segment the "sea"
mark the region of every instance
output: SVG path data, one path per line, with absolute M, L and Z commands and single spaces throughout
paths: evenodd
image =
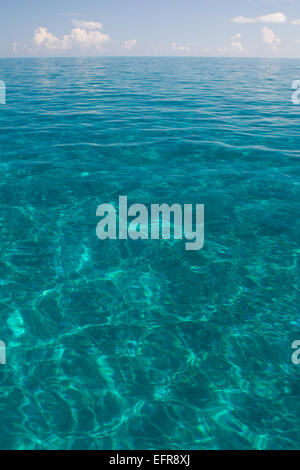
M 39 450 L 237 449 L 295 449 L 300 447 L 300 366 L 292 360 L 292 343 L 300 338 L 299 297 L 300 107 L 292 103 L 292 82 L 300 78 L 300 60 L 286 59 L 147 57 L 98 57 L 88 58 L 0 59 L 0 78 L 6 85 L 6 104 L 0 104 L 0 339 L 6 347 L 6 364 L 0 364 L 0 449 Z M 119 196 L 127 196 L 129 204 L 203 204 L 205 208 L 205 241 L 202 250 L 186 251 L 184 240 L 100 239 L 96 236 L 97 207 L 102 204 L 118 205 Z

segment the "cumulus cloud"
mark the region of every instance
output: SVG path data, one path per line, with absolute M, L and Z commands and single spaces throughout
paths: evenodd
M 128 40 L 124 41 L 124 45 L 123 45 L 125 49 L 130 50 L 135 46 L 137 41 L 135 40 L 137 39 L 130 39 L 132 40 Z
M 298 19 L 293 20 L 292 19 L 291 24 L 296 25 L 300 25 L 300 18 Z
M 171 45 L 172 49 L 175 51 L 187 52 L 190 51 L 190 48 L 186 46 L 178 45 L 177 43 L 173 42 Z
M 238 33 L 231 38 L 229 45 L 227 45 L 223 47 L 218 49 L 218 52 L 223 53 L 242 53 L 246 51 L 246 50 L 241 41 L 242 36 L 240 35 L 242 34 Z
M 35 31 L 34 39 L 34 43 L 38 46 L 44 46 L 48 49 L 54 49 L 59 46 L 59 45 L 61 41 L 51 33 L 50 32 L 49 33 L 47 28 L 41 27 Z
M 72 45 L 77 44 L 84 48 L 88 48 L 93 47 L 98 49 L 102 48 L 103 43 L 109 41 L 109 36 L 98 31 L 88 31 L 85 29 L 77 27 L 77 28 L 73 29 L 71 33 L 68 37 Z
M 287 22 L 287 18 L 285 14 L 281 12 L 277 12 L 275 13 L 274 13 L 262 16 L 258 16 L 253 18 L 250 17 L 238 16 L 231 19 L 232 22 L 241 24 L 244 23 L 256 23 L 260 22 L 265 23 L 285 23 Z
M 265 26 L 262 30 L 263 35 L 262 38 L 265 43 L 269 45 L 274 49 L 272 50 L 276 50 L 278 46 L 279 46 L 281 41 L 275 34 L 271 29 Z
M 87 22 L 81 22 L 82 26 L 79 26 L 72 29 L 70 34 L 64 35 L 61 39 L 55 36 L 44 27 L 39 27 L 35 32 L 33 40 L 34 45 L 40 49 L 51 51 L 66 51 L 78 47 L 81 49 L 93 49 L 98 50 L 102 49 L 104 43 L 108 42 L 110 40 L 109 36 L 99 31 L 102 27 L 101 23 Z M 83 27 L 84 23 L 86 27 Z
M 229 47 L 232 52 L 240 52 L 240 53 L 245 51 L 245 49 L 241 41 L 241 34 L 235 34 L 231 39 L 230 45 Z

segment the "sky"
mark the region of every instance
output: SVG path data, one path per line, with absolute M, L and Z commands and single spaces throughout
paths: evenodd
M 300 57 L 300 0 L 99 0 L 0 0 L 0 57 L 121 56 L 198 56 L 237 57 Z

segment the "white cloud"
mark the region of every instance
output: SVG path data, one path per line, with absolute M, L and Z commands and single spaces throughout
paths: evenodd
M 231 19 L 232 22 L 241 24 L 246 23 L 256 23 L 257 21 L 257 19 L 255 18 L 248 18 L 243 16 L 239 16 Z
M 244 23 L 256 23 L 260 22 L 265 23 L 285 23 L 287 22 L 287 18 L 285 14 L 281 12 L 275 12 L 277 13 L 267 14 L 269 15 L 260 16 L 252 18 L 250 17 L 238 16 L 231 19 L 232 22 L 241 24 Z
M 241 41 L 242 36 L 238 33 L 231 38 L 229 45 L 227 45 L 223 47 L 218 49 L 218 52 L 223 53 L 242 53 L 246 51 L 246 50 Z
M 136 39 L 130 39 L 132 40 L 128 40 L 124 41 L 124 48 L 128 50 L 130 50 L 135 46 L 137 42 Z
M 59 46 L 60 42 L 60 40 L 51 33 L 49 33 L 47 28 L 41 27 L 35 31 L 34 39 L 34 43 L 38 46 L 44 46 L 48 49 L 54 49 Z
M 186 46 L 179 45 L 174 42 L 171 45 L 172 49 L 175 51 L 186 52 L 190 51 L 190 48 Z
M 269 45 L 274 49 L 272 50 L 276 50 L 278 46 L 279 46 L 281 41 L 280 39 L 276 37 L 275 33 L 269 28 L 265 26 L 262 30 L 263 35 L 262 38 L 265 43 Z
M 229 47 L 231 52 L 240 52 L 240 53 L 245 51 L 245 49 L 241 41 L 241 34 L 237 34 L 231 38 L 230 46 Z
M 298 19 L 293 20 L 292 19 L 291 24 L 296 25 L 300 25 L 300 18 Z
M 70 39 L 72 45 L 77 44 L 84 48 L 88 48 L 93 47 L 97 49 L 101 49 L 103 44 L 109 40 L 109 36 L 98 31 L 88 31 L 79 27 L 72 30 L 71 35 L 67 37 Z
M 36 30 L 34 35 L 33 42 L 39 49 L 45 49 L 49 51 L 66 51 L 78 47 L 81 49 L 92 49 L 100 50 L 104 44 L 110 40 L 109 36 L 97 30 L 90 30 L 92 22 L 85 22 L 88 23 L 88 28 L 79 27 L 73 28 L 70 34 L 64 36 L 60 39 L 53 35 L 47 28 L 41 27 Z M 95 24 L 99 30 L 100 23 L 95 23 Z
M 103 26 L 101 23 L 97 22 L 80 20 L 73 20 L 72 22 L 75 26 L 89 30 L 98 30 L 103 28 Z
M 258 21 L 265 23 L 285 23 L 287 22 L 287 18 L 286 15 L 280 12 L 276 12 L 278 13 L 275 13 L 263 16 L 257 17 Z

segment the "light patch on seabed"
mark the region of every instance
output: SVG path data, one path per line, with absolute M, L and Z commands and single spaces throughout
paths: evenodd
M 21 336 L 25 333 L 24 322 L 21 313 L 17 310 L 15 310 L 12 315 L 8 318 L 7 322 L 13 333 L 15 337 L 19 337 Z

